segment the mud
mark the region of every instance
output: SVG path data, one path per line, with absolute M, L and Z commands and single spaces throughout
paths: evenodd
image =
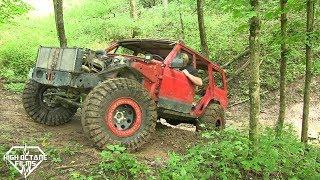
M 64 179 L 68 177 L 69 171 L 75 170 L 86 171 L 87 167 L 78 167 L 79 164 L 90 164 L 98 162 L 100 151 L 95 148 L 90 140 L 88 140 L 83 131 L 80 120 L 80 109 L 69 123 L 62 125 L 53 127 L 35 123 L 32 119 L 28 117 L 22 105 L 21 95 L 9 92 L 3 89 L 0 81 L 0 144 L 9 147 L 16 145 L 34 145 L 39 146 L 48 153 L 57 153 L 60 155 L 52 155 L 62 159 L 57 162 L 49 161 L 43 162 L 39 168 L 32 174 L 31 179 L 38 179 L 44 176 Z M 165 125 L 157 126 L 157 131 L 146 145 L 134 154 L 137 158 L 148 164 L 153 163 L 157 159 L 167 160 L 169 152 L 174 152 L 183 153 L 196 142 L 197 135 L 194 131 L 192 126 L 180 124 L 180 129 L 176 127 L 172 128 Z M 71 168 L 61 168 L 65 166 L 70 166 Z
M 86 138 L 81 126 L 79 112 L 73 118 L 71 122 L 57 127 L 51 127 L 35 123 L 28 117 L 23 108 L 21 100 L 21 95 L 9 92 L 4 90 L 0 81 L 0 144 L 9 147 L 15 145 L 23 145 L 23 144 L 40 146 L 48 152 L 56 150 L 60 152 L 57 157 L 61 159 L 56 162 L 50 161 L 45 162 L 32 174 L 31 179 L 37 179 L 44 176 L 64 179 L 68 177 L 69 172 L 73 170 L 88 171 L 86 166 L 76 166 L 80 164 L 90 164 L 98 162 L 100 152 L 94 147 L 92 142 Z M 134 154 L 137 158 L 148 164 L 153 164 L 157 158 L 164 161 L 169 158 L 169 152 L 185 153 L 187 149 L 196 144 L 199 136 L 195 131 L 195 127 L 188 124 L 181 124 L 177 126 L 172 126 L 165 123 L 165 120 L 161 120 L 162 124 L 157 125 L 157 131 L 146 145 Z M 303 99 L 302 91 L 303 85 L 303 79 L 299 79 L 294 83 L 288 86 L 287 107 L 286 123 L 292 124 L 296 128 L 298 137 L 300 132 L 302 115 Z M 320 131 L 320 76 L 313 80 L 312 86 L 309 128 L 310 138 L 317 138 Z M 263 98 L 262 105 L 260 127 L 268 126 L 273 127 L 277 119 L 278 111 L 278 92 L 272 92 Z M 244 103 L 227 109 L 227 126 L 234 126 L 237 128 L 244 128 L 248 126 L 249 108 L 248 103 Z M 73 168 L 60 168 L 64 166 L 70 166 Z

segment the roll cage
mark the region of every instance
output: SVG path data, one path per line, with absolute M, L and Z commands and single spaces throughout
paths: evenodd
M 217 102 L 225 109 L 228 103 L 227 96 L 227 85 L 225 71 L 216 64 L 211 62 L 204 56 L 189 47 L 185 46 L 183 42 L 179 41 L 175 42 L 166 40 L 134 39 L 132 40 L 123 40 L 112 43 L 106 50 L 106 52 L 112 54 L 116 53 L 119 47 L 124 47 L 134 52 L 128 56 L 137 59 L 142 59 L 134 57 L 141 53 L 155 54 L 161 56 L 164 60 L 156 59 L 158 62 L 157 64 L 161 62 L 163 69 L 161 80 L 157 81 L 159 90 L 153 90 L 155 91 L 159 91 L 156 98 L 160 103 L 160 100 L 165 99 L 170 103 L 177 104 L 182 107 L 182 106 L 186 105 L 185 111 L 190 108 L 190 106 L 194 101 L 195 93 L 194 85 L 190 83 L 186 83 L 180 82 L 180 86 L 184 86 L 180 92 L 176 87 L 172 87 L 179 83 L 177 78 L 179 75 L 180 81 L 185 78 L 178 72 L 173 72 L 171 65 L 173 60 L 179 52 L 187 53 L 192 60 L 192 65 L 196 68 L 204 71 L 204 78 L 208 79 L 207 83 L 203 85 L 205 90 L 200 99 L 192 109 L 190 114 L 194 116 L 200 116 L 204 111 L 208 104 L 213 101 Z M 193 91 L 193 94 L 185 94 L 185 90 Z M 174 83 L 171 81 L 177 81 Z M 156 92 L 152 92 L 154 95 Z M 216 78 L 217 76 L 221 78 Z

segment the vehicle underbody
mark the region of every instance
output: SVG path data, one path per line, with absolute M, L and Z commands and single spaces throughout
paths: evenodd
M 215 127 L 223 127 L 225 123 L 222 113 L 227 104 L 225 75 L 222 69 L 206 60 L 200 55 L 180 43 L 174 43 L 170 41 L 156 40 L 124 40 L 113 44 L 107 49 L 103 51 L 94 51 L 82 48 L 67 48 L 39 47 L 36 66 L 31 69 L 29 75 L 30 79 L 26 86 L 23 97 L 24 105 L 29 115 L 37 122 L 49 125 L 58 125 L 68 122 L 80 106 L 82 110 L 82 124 L 86 133 L 93 138 L 98 147 L 103 148 L 106 143 L 123 143 L 127 148 L 135 149 L 142 144 L 141 139 L 146 139 L 153 130 L 157 119 L 164 118 L 170 123 L 175 124 L 183 122 L 192 123 L 199 127 L 199 118 L 212 118 L 213 113 L 219 118 L 206 123 Z M 180 61 L 174 59 L 180 51 L 188 54 L 193 60 L 194 65 L 203 71 L 203 76 L 207 76 L 206 84 L 196 91 L 195 86 L 183 75 L 176 64 Z M 216 86 L 214 76 L 210 75 L 214 72 L 220 74 L 221 87 Z M 210 113 L 206 114 L 211 107 Z

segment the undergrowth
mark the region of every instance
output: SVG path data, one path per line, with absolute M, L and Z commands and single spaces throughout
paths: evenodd
M 250 158 L 249 140 L 245 132 L 240 132 L 234 129 L 228 129 L 222 132 L 213 132 L 202 134 L 205 138 L 209 139 L 209 143 L 201 144 L 189 150 L 185 156 L 172 154 L 166 168 L 160 171 L 160 177 L 164 179 L 216 179 L 235 179 L 239 178 L 246 179 L 257 178 L 270 179 L 301 179 L 320 178 L 320 153 L 319 149 L 311 146 L 306 150 L 304 145 L 297 140 L 291 129 L 286 129 L 281 138 L 277 139 L 273 130 L 269 129 L 264 130 L 259 136 L 259 140 L 256 147 L 257 153 Z
M 202 141 L 198 143 L 195 147 L 190 148 L 185 154 L 169 153 L 169 159 L 163 163 L 157 166 L 150 166 L 139 160 L 132 154 L 127 152 L 124 147 L 116 145 L 109 145 L 106 150 L 100 152 L 100 161 L 86 170 L 86 174 L 80 171 L 72 171 L 69 176 L 70 179 L 172 179 L 254 179 L 320 179 L 320 150 L 319 146 L 310 145 L 306 146 L 296 138 L 292 128 L 286 127 L 281 137 L 276 138 L 273 129 L 268 128 L 262 131 L 258 137 L 258 141 L 256 147 L 257 151 L 254 155 L 249 148 L 249 139 L 245 132 L 230 128 L 228 128 L 220 132 L 206 132 L 202 134 Z M 17 171 L 9 164 L 2 160 L 0 163 L 0 177 L 8 179 L 13 179 L 19 175 Z M 46 152 L 54 164 L 62 161 L 55 161 L 54 157 L 60 158 L 60 152 L 53 148 L 46 148 Z M 0 145 L 0 156 L 2 159 L 8 148 Z M 69 150 L 62 150 L 67 153 Z
M 19 173 L 12 165 L 7 162 L 5 162 L 3 158 L 4 158 L 5 153 L 9 150 L 9 147 L 3 146 L 5 145 L 0 145 L 0 175 L 0 179 L 7 179 L 12 180 L 16 178 L 19 174 Z
M 142 1 L 138 6 L 139 10 L 139 18 L 136 22 L 130 18 L 129 3 L 124 0 L 71 0 L 66 2 L 64 14 L 65 28 L 69 46 L 85 47 L 95 49 L 104 49 L 112 40 L 132 38 L 132 28 L 138 32 L 137 38 L 149 38 L 177 40 L 183 38 L 179 12 L 183 9 L 181 15 L 184 27 L 184 40 L 186 44 L 200 51 L 200 44 L 195 6 L 195 1 L 184 1 L 171 0 L 166 14 L 160 2 L 149 5 Z M 0 28 L 0 76 L 10 80 L 25 80 L 30 68 L 35 62 L 37 50 L 40 45 L 47 46 L 59 46 L 55 25 L 53 13 L 39 17 L 30 16 L 26 14 L 19 16 L 4 24 Z M 207 0 L 205 10 L 205 21 L 208 43 L 211 54 L 210 58 L 216 63 L 223 65 L 246 49 L 248 45 L 248 31 L 247 16 L 235 15 L 242 8 L 236 6 L 236 2 Z M 271 16 L 273 11 L 277 11 L 278 4 L 274 2 L 266 2 L 262 4 L 263 22 L 261 32 L 261 77 L 262 87 L 272 89 L 278 86 L 280 47 L 278 14 Z M 287 77 L 290 82 L 304 74 L 304 18 L 303 14 L 304 6 L 293 4 L 289 13 L 288 28 L 290 32 L 288 59 L 288 70 Z M 238 88 L 230 88 L 231 95 L 237 91 L 243 92 L 248 89 L 245 80 L 246 74 L 241 74 L 228 84 Z M 247 59 L 247 57 L 227 68 L 228 76 L 232 75 Z M 314 74 L 320 74 L 319 56 L 315 56 Z M 314 46 L 315 52 L 319 51 L 319 43 Z M 319 31 L 319 26 L 315 26 L 315 31 Z M 9 86 L 11 90 L 17 90 L 17 88 Z M 243 84 L 239 89 L 238 84 Z M 320 22 L 316 19 L 315 24 Z
M 220 132 L 207 132 L 202 134 L 204 140 L 193 148 L 189 149 L 187 153 L 182 155 L 174 153 L 169 153 L 169 160 L 161 168 L 155 168 L 142 164 L 132 155 L 124 151 L 125 148 L 117 146 L 108 146 L 108 150 L 101 152 L 101 161 L 98 165 L 94 167 L 92 173 L 88 175 L 81 174 L 80 172 L 73 172 L 70 176 L 75 179 L 85 179 L 106 178 L 115 177 L 119 179 L 135 178 L 156 179 L 258 179 L 320 179 L 320 148 L 310 145 L 306 148 L 304 144 L 297 139 L 292 129 L 287 127 L 280 138 L 276 138 L 273 129 L 267 128 L 258 136 L 257 151 L 253 156 L 249 146 L 249 139 L 245 132 L 230 128 Z
M 101 158 L 101 162 L 97 166 L 92 169 L 91 175 L 83 175 L 79 172 L 73 172 L 69 175 L 71 179 L 104 179 L 143 179 L 150 178 L 151 172 L 150 168 L 145 165 L 137 160 L 133 155 L 126 152 L 124 147 L 117 145 L 109 145 L 106 150 L 102 151 L 100 154 Z

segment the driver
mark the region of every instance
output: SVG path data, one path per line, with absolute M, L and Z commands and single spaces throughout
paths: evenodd
M 185 53 L 181 53 L 180 56 L 183 60 L 184 66 L 182 67 L 185 67 L 182 71 L 187 77 L 190 81 L 192 81 L 195 85 L 200 86 L 202 86 L 203 83 L 201 78 L 197 77 L 198 73 L 198 70 L 193 67 L 191 63 L 193 61 L 190 61 L 188 55 Z

